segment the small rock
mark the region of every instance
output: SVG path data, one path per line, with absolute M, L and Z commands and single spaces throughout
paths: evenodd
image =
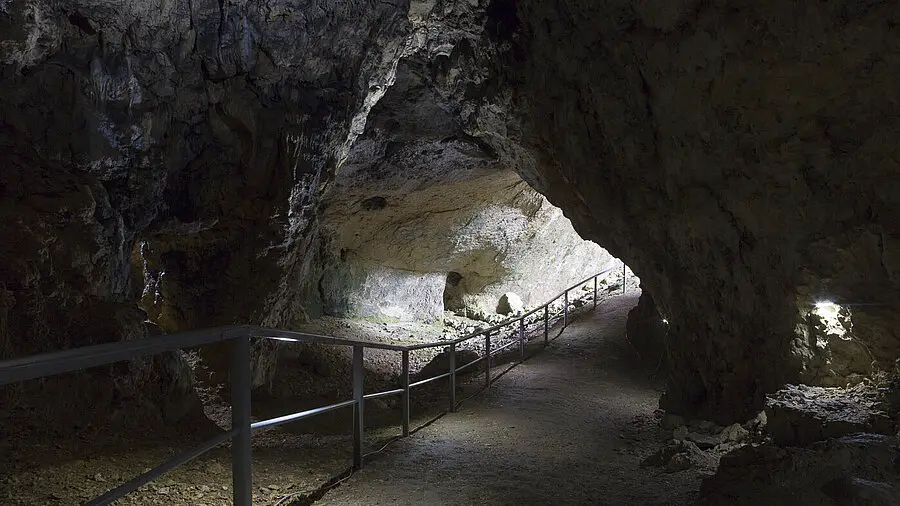
M 676 472 L 696 467 L 708 470 L 715 468 L 715 458 L 699 449 L 695 444 L 689 441 L 678 441 L 669 444 L 658 451 L 641 462 L 642 467 L 650 466 L 657 467 L 664 467 L 666 472 Z
M 722 427 L 708 420 L 692 420 L 687 424 L 693 431 L 704 434 L 718 434 L 722 431 Z
M 710 449 L 715 447 L 722 442 L 720 435 L 712 435 L 693 432 L 688 432 L 686 439 L 696 444 L 701 449 Z
M 168 487 L 164 487 L 162 488 L 156 489 L 156 493 L 160 495 L 167 495 L 170 493 L 170 489 Z
M 765 410 L 763 410 L 755 417 L 744 424 L 743 427 L 749 431 L 763 430 L 767 424 L 767 416 Z
M 201 485 L 200 487 L 200 491 L 203 492 L 208 492 L 212 489 L 207 485 Z
M 101 473 L 96 473 L 93 478 L 94 478 L 95 481 L 100 482 L 105 482 L 106 480 L 102 475 Z
M 868 432 L 889 435 L 897 432 L 890 417 L 878 407 L 878 392 L 861 384 L 851 388 L 821 387 L 802 385 L 787 385 L 782 389 L 768 396 L 766 406 L 767 431 L 777 444 L 784 446 L 805 446 L 813 442 L 859 432 Z
M 745 429 L 739 424 L 736 423 L 724 429 L 721 435 L 722 442 L 739 442 L 744 440 L 750 435 L 749 431 Z

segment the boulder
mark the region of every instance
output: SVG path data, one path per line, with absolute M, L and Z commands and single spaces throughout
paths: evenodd
M 722 457 L 717 474 L 703 481 L 698 504 L 716 506 L 816 504 L 822 506 L 843 505 L 891 506 L 900 504 L 900 475 L 897 471 L 897 464 L 900 460 L 900 438 L 888 436 L 860 433 L 826 441 L 817 442 L 806 448 L 780 448 L 773 444 L 745 446 Z
M 789 385 L 768 397 L 766 410 L 767 430 L 777 444 L 784 446 L 804 446 L 813 442 L 856 432 L 871 432 L 883 434 L 892 434 L 895 430 L 893 421 L 880 408 L 880 398 L 877 392 L 861 384 L 849 389 L 800 385 Z
M 503 315 L 520 314 L 524 312 L 524 303 L 518 295 L 512 292 L 507 292 L 502 295 L 497 306 L 497 313 Z

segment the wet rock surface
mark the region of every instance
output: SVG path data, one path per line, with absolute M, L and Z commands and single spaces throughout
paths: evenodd
M 742 505 L 771 504 L 776 506 L 798 504 L 889 506 L 900 503 L 900 441 L 897 437 L 861 433 L 815 443 L 805 448 L 780 448 L 771 444 L 744 447 L 723 457 L 716 475 L 704 480 L 699 503 L 714 505 Z

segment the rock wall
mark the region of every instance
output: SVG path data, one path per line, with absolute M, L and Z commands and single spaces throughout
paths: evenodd
M 802 375 L 818 383 L 839 382 L 885 368 L 900 354 L 900 233 L 899 150 L 892 138 L 900 125 L 898 10 L 890 2 L 820 2 L 657 0 L 447 0 L 398 2 L 308 0 L 304 2 L 197 1 L 131 2 L 26 0 L 0 3 L 0 203 L 0 332 L 3 356 L 92 343 L 120 335 L 142 335 L 137 301 L 166 331 L 240 321 L 287 327 L 321 311 L 332 279 L 377 279 L 346 275 L 379 266 L 401 276 L 441 273 L 456 281 L 449 293 L 493 290 L 491 282 L 526 283 L 507 274 L 536 264 L 503 264 L 531 233 L 542 245 L 554 239 L 522 225 L 550 208 L 520 183 L 513 171 L 557 205 L 582 236 L 602 244 L 632 267 L 669 321 L 667 352 L 670 361 L 666 408 L 723 422 L 748 419 L 761 408 L 765 394 Z M 852 335 L 868 353 L 868 365 L 829 372 L 835 357 L 860 358 L 850 347 L 818 350 L 818 324 L 807 316 L 824 299 L 852 309 Z M 435 265 L 453 249 L 411 252 L 422 229 L 469 253 Z M 499 211 L 457 209 L 478 199 L 479 190 L 495 197 Z M 457 201 L 434 189 L 437 180 L 452 186 Z M 470 217 L 486 227 L 458 234 Z
M 440 322 L 443 316 L 443 294 L 447 277 L 439 273 L 417 273 L 403 270 L 386 268 L 379 264 L 344 262 L 340 266 L 326 270 L 321 282 L 324 306 L 327 313 L 348 317 L 392 321 L 416 321 L 429 323 Z
M 891 190 L 900 180 L 897 145 L 889 139 L 898 126 L 898 60 L 900 40 L 894 36 L 898 12 L 890 3 L 833 1 L 806 3 L 719 1 L 558 0 L 543 2 L 496 0 L 469 7 L 458 1 L 440 5 L 444 52 L 428 59 L 427 85 L 443 110 L 455 112 L 465 134 L 488 146 L 502 165 L 513 168 L 564 212 L 582 236 L 597 241 L 632 266 L 669 321 L 667 353 L 671 361 L 665 406 L 671 410 L 725 422 L 749 419 L 762 408 L 765 394 L 817 367 L 822 353 L 811 350 L 807 316 L 822 299 L 853 306 L 854 337 L 869 353 L 873 371 L 886 368 L 900 353 L 897 311 L 900 287 L 896 273 L 900 194 Z M 861 367 L 829 375 L 840 382 Z
M 878 343 L 875 359 L 883 363 L 898 355 L 897 314 L 900 284 L 896 274 L 900 216 L 898 145 L 891 140 L 899 126 L 900 41 L 895 32 L 900 12 L 889 2 L 597 1 L 504 2 L 511 45 L 499 79 L 512 90 L 510 113 L 521 120 L 521 143 L 532 148 L 542 163 L 520 166 L 526 179 L 564 210 L 584 237 L 600 241 L 635 270 L 669 320 L 670 375 L 665 401 L 668 408 L 726 422 L 746 419 L 761 408 L 764 394 L 799 374 L 801 361 L 792 354 L 798 321 L 820 297 L 860 305 L 853 311 L 867 322 L 859 331 Z
M 305 317 L 317 288 L 307 275 L 315 262 L 318 239 L 314 217 L 320 187 L 348 149 L 367 111 L 391 82 L 395 63 L 408 48 L 411 29 L 408 7 L 372 1 L 333 2 L 167 1 L 113 2 L 90 0 L 63 3 L 30 0 L 0 4 L 0 230 L 1 358 L 147 335 L 141 322 L 149 317 L 167 332 L 244 321 L 280 326 Z M 176 364 L 170 375 L 184 374 L 184 366 Z
M 666 338 L 669 326 L 668 320 L 665 316 L 660 314 L 652 297 L 649 293 L 643 290 L 637 304 L 629 313 L 626 325 L 626 333 L 628 340 L 636 349 L 648 367 L 653 369 L 653 374 L 665 375 L 668 368 Z
M 495 312 L 502 293 L 515 291 L 527 305 L 538 305 L 568 286 L 614 264 L 616 260 L 598 245 L 581 239 L 561 211 L 528 186 L 488 144 L 465 133 L 461 121 L 432 77 L 431 61 L 447 57 L 448 45 L 426 45 L 420 54 L 406 59 L 398 66 L 396 82 L 369 114 L 364 133 L 359 137 L 324 194 L 320 225 L 326 238 L 326 269 L 321 285 L 326 313 L 345 316 L 437 320 L 445 309 L 474 313 Z

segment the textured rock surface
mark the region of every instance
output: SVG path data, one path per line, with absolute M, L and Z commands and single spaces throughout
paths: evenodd
M 693 442 L 681 439 L 675 440 L 641 462 L 641 466 L 662 467 L 666 472 L 671 473 L 682 471 L 693 468 L 700 468 L 706 471 L 710 471 L 716 468 L 716 458 L 704 452 Z
M 660 314 L 652 297 L 647 291 L 642 291 L 637 306 L 629 312 L 626 328 L 628 339 L 637 350 L 646 363 L 656 367 L 656 372 L 665 372 L 667 368 L 666 361 L 666 336 L 668 329 L 668 320 Z
M 861 385 L 850 389 L 817 387 L 789 385 L 768 397 L 766 409 L 767 421 L 767 430 L 777 444 L 785 446 L 805 446 L 813 442 L 857 432 L 872 432 L 884 434 L 895 434 L 898 429 L 891 418 L 883 409 L 878 393 Z
M 433 274 L 422 274 L 401 270 L 385 268 L 377 264 L 371 265 L 350 264 L 343 265 L 340 269 L 327 270 L 321 282 L 324 306 L 330 314 L 360 318 L 432 322 L 440 321 L 443 315 L 443 296 L 447 277 L 441 273 Z
M 512 292 L 507 292 L 501 296 L 497 306 L 497 313 L 504 315 L 513 315 L 522 313 L 524 310 L 524 304 L 519 296 Z
M 890 140 L 898 126 L 900 40 L 895 35 L 899 13 L 893 4 L 834 1 L 804 3 L 724 1 L 708 2 L 561 1 L 494 4 L 501 23 L 494 33 L 511 33 L 511 50 L 503 54 L 500 81 L 516 92 L 486 97 L 469 130 L 496 141 L 498 152 L 517 153 L 497 135 L 498 131 L 530 148 L 537 163 L 517 165 L 525 177 L 565 211 L 582 235 L 597 240 L 635 269 L 669 321 L 670 378 L 664 405 L 672 409 L 722 421 L 744 420 L 762 407 L 764 396 L 798 374 L 801 360 L 791 355 L 798 323 L 818 297 L 867 305 L 858 306 L 861 339 L 879 344 L 873 354 L 882 366 L 898 354 L 896 310 L 900 281 L 897 276 L 900 211 L 898 145 Z M 496 112 L 505 109 L 518 123 Z
M 798 504 L 890 506 L 900 503 L 900 443 L 896 437 L 867 434 L 858 434 L 838 439 L 820 442 L 808 448 L 778 448 L 773 445 L 747 446 L 723 457 L 716 475 L 703 481 L 700 503 L 714 505 L 747 505 L 768 504 L 780 506 Z
M 363 294 L 375 291 L 390 299 L 405 300 L 408 276 L 432 276 L 439 273 L 446 281 L 446 290 L 431 283 L 416 290 L 424 307 L 412 312 L 438 315 L 445 309 L 494 312 L 499 298 L 507 291 L 517 292 L 528 306 L 540 303 L 573 283 L 614 264 L 614 259 L 598 245 L 581 240 L 561 211 L 528 186 L 489 144 L 466 133 L 456 110 L 461 105 L 448 98 L 439 68 L 443 61 L 457 59 L 450 43 L 461 44 L 452 26 L 442 25 L 442 32 L 430 33 L 420 53 L 399 63 L 395 83 L 369 114 L 366 126 L 323 195 L 323 210 L 320 220 L 326 246 L 326 273 L 321 285 L 327 313 L 348 316 L 385 314 L 375 303 L 368 307 L 339 303 L 340 298 L 372 299 Z M 443 291 L 445 304 L 426 306 Z M 468 71 L 450 68 L 449 73 Z M 353 281 L 364 276 L 366 283 Z
M 410 25 L 407 9 L 379 2 L 237 2 L 193 1 L 107 2 L 102 0 L 67 3 L 37 1 L 3 2 L 0 11 L 0 145 L 3 154 L 0 175 L 0 295 L 0 353 L 4 357 L 147 335 L 138 328 L 146 317 L 136 306 L 144 287 L 143 308 L 167 331 L 244 321 L 283 325 L 304 314 L 308 288 L 309 248 L 316 236 L 311 218 L 320 184 L 353 137 L 356 116 L 367 109 L 392 78 L 393 66 L 406 48 Z M 153 367 L 153 374 L 183 374 L 183 366 L 171 371 Z M 69 398 L 93 397 L 90 392 Z
M 69 4 L 30 0 L 2 3 L 0 10 L 0 146 L 3 152 L 0 265 L 0 327 L 4 356 L 98 341 L 100 335 L 124 335 L 141 317 L 132 311 L 144 286 L 143 307 L 166 331 L 245 320 L 286 327 L 321 311 L 323 271 L 341 267 L 341 249 L 348 250 L 349 272 L 364 272 L 373 265 L 421 274 L 455 272 L 484 291 L 494 276 L 465 266 L 487 264 L 476 254 L 436 267 L 414 266 L 403 233 L 410 216 L 389 220 L 387 229 L 362 219 L 357 227 L 387 239 L 380 244 L 326 224 L 328 212 L 344 223 L 434 197 L 427 180 L 471 186 L 515 184 L 514 170 L 564 211 L 579 233 L 602 244 L 636 271 L 670 323 L 666 347 L 670 361 L 666 408 L 723 422 L 747 419 L 762 408 L 765 394 L 802 375 L 815 383 L 838 384 L 890 366 L 900 352 L 900 229 L 896 132 L 900 126 L 900 38 L 895 36 L 900 13 L 891 2 L 670 1 L 664 0 L 478 0 L 398 2 L 312 0 L 304 2 L 194 1 L 122 2 L 83 0 Z M 853 343 L 835 341 L 816 351 L 819 338 L 807 315 L 821 297 L 852 306 Z M 493 229 L 501 219 L 548 207 L 512 186 L 499 214 L 468 213 Z M 495 240 L 464 243 L 469 252 L 495 251 Z M 494 295 L 511 290 L 530 298 L 512 280 Z M 437 201 L 439 211 L 454 209 L 458 201 Z M 116 323 L 115 314 L 129 314 L 127 326 Z M 339 273 L 331 279 L 373 280 Z M 500 251 L 521 244 L 502 238 Z M 420 226 L 436 218 L 422 213 Z

